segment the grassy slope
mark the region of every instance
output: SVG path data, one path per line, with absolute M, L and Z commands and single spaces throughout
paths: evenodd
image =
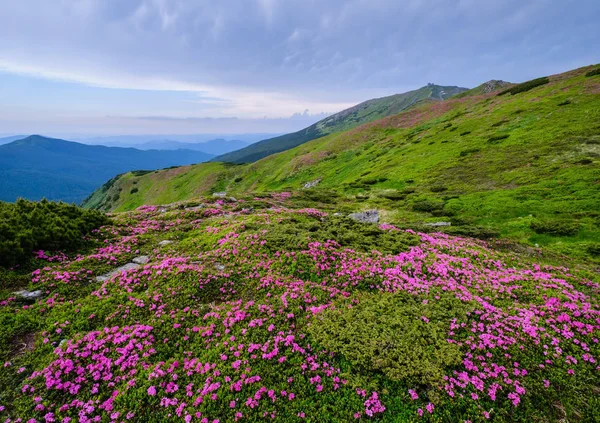
M 169 201 L 188 199 L 200 191 L 225 190 L 229 192 L 299 190 L 307 181 L 322 179 L 316 190 L 331 190 L 341 193 L 336 208 L 377 208 L 387 210 L 386 220 L 409 226 L 427 221 L 451 220 L 454 225 L 474 225 L 495 228 L 503 236 L 533 244 L 552 245 L 556 251 L 576 255 L 586 255 L 600 239 L 600 169 L 598 165 L 600 154 L 600 76 L 584 77 L 589 67 L 550 77 L 551 83 L 517 95 L 496 96 L 492 94 L 468 97 L 428 105 L 345 132 L 328 136 L 246 166 L 228 167 L 219 176 L 211 175 L 211 179 L 197 179 L 211 173 L 204 165 L 188 167 L 193 176 L 185 179 L 190 184 L 199 184 L 198 189 L 180 188 L 169 196 Z M 530 228 L 533 222 L 579 225 L 574 234 L 569 236 L 536 233 Z M 148 191 L 148 195 L 135 200 L 126 195 L 112 208 L 125 211 L 143 203 L 158 204 L 168 199 Z M 141 184 L 161 184 L 160 190 L 178 186 L 178 179 L 165 180 L 162 171 L 139 179 Z M 128 176 L 118 183 L 127 194 Z M 431 204 L 434 210 L 422 211 L 424 205 Z M 503 140 L 492 138 L 507 135 Z
M 458 93 L 465 91 L 467 89 L 451 86 L 440 86 L 432 84 L 416 90 L 367 101 L 328 117 L 300 131 L 265 140 L 236 151 L 219 156 L 212 161 L 217 161 L 235 163 L 247 163 L 254 162 L 275 153 L 288 150 L 302 144 L 329 134 L 354 128 L 362 124 L 370 122 L 399 113 L 425 101 L 444 100 Z

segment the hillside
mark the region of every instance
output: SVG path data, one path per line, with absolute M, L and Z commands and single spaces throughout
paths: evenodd
M 187 165 L 205 161 L 213 157 L 205 153 L 187 150 L 167 151 L 143 151 L 131 148 L 92 146 L 34 135 L 0 146 L 0 201 L 14 201 L 20 197 L 32 200 L 44 198 L 79 203 L 108 179 L 117 174 L 137 169 L 155 169 L 178 165 Z
M 300 131 L 261 141 L 240 150 L 219 156 L 212 160 L 216 162 L 243 163 L 254 162 L 272 154 L 290 149 L 307 142 L 332 133 L 349 130 L 358 126 L 381 118 L 399 113 L 425 101 L 442 101 L 468 89 L 454 86 L 441 86 L 430 84 L 420 89 L 377 99 L 367 101 L 328 117 Z
M 105 210 L 130 210 L 143 204 L 161 204 L 163 198 L 156 192 L 169 192 L 168 201 L 178 201 L 217 191 L 226 191 L 232 195 L 248 192 L 292 191 L 300 199 L 314 198 L 329 210 L 348 211 L 371 208 L 383 210 L 388 221 L 406 227 L 438 222 L 449 222 L 453 225 L 441 230 L 483 236 L 496 234 L 532 245 L 544 245 L 559 253 L 598 259 L 600 252 L 600 126 L 600 76 L 584 76 L 592 68 L 588 67 L 549 77 L 548 83 L 523 92 L 498 96 L 498 92 L 423 105 L 406 112 L 344 132 L 330 135 L 249 165 L 231 166 L 212 164 L 209 172 L 204 164 L 167 171 L 160 171 L 139 177 L 128 174 L 114 180 L 110 189 L 96 192 L 87 206 L 102 204 Z M 127 194 L 135 184 L 149 188 L 134 195 Z M 319 180 L 314 189 L 304 190 L 304 184 Z
M 586 263 L 549 264 L 544 258 L 503 251 L 505 244 L 401 229 L 391 224 L 364 223 L 313 208 L 298 207 L 297 200 L 281 194 L 263 198 L 203 198 L 173 207 L 144 206 L 133 212 L 114 215 L 111 223 L 90 233 L 77 251 L 37 251 L 27 269 L 0 270 L 0 415 L 4 422 L 235 422 L 461 422 L 529 423 L 534 422 L 595 422 L 600 408 L 598 381 L 600 294 L 598 273 Z M 91 224 L 95 217 L 80 212 L 79 225 Z
M 133 147 L 142 150 L 148 150 L 152 149 L 159 150 L 174 150 L 181 149 L 197 151 L 213 155 L 218 155 L 223 154 L 244 148 L 250 143 L 238 140 L 228 140 L 221 138 L 202 142 L 183 142 L 164 139 L 166 140 L 155 140 L 138 144 Z

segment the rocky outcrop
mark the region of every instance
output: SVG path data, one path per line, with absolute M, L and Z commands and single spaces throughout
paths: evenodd
M 353 213 L 348 216 L 349 217 L 357 222 L 366 223 L 378 223 L 379 221 L 379 212 L 376 210 L 366 210 L 368 211 Z

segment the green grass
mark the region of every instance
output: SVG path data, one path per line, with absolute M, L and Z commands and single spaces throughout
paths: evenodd
M 427 222 L 452 221 L 451 231 L 487 229 L 515 241 L 546 246 L 554 253 L 596 259 L 590 252 L 600 239 L 600 81 L 586 76 L 591 66 L 549 77 L 549 83 L 503 96 L 466 97 L 421 106 L 400 114 L 345 132 L 332 134 L 248 165 L 228 167 L 217 164 L 204 164 L 177 169 L 176 173 L 160 171 L 137 178 L 139 192 L 129 196 L 133 177 L 129 174 L 119 178 L 109 193 L 121 188 L 120 198 L 108 208 L 119 211 L 129 210 L 143 204 L 158 204 L 189 199 L 202 192 L 225 191 L 233 195 L 250 192 L 291 191 L 302 192 L 304 183 L 320 179 L 315 191 L 333 192 L 337 194 L 325 207 L 335 210 L 381 209 L 387 221 L 406 227 L 415 227 Z M 576 227 L 576 231 L 566 233 L 536 233 L 534 222 Z M 426 210 L 418 206 L 428 202 L 437 204 L 437 208 Z

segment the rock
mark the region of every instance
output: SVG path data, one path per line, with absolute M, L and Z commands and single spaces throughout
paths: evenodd
M 128 271 L 134 269 L 136 269 L 140 267 L 140 265 L 136 263 L 128 263 L 124 265 L 117 268 L 112 271 L 100 276 L 97 276 L 96 279 L 97 282 L 103 282 L 113 277 L 113 276 L 122 272 Z
M 196 206 L 190 207 L 186 207 L 185 210 L 188 211 L 196 211 L 200 210 L 205 207 L 203 206 L 205 205 L 201 204 Z
M 307 189 L 313 188 L 314 187 L 318 185 L 321 181 L 321 179 L 318 179 L 311 181 L 304 184 L 304 188 Z
M 425 223 L 424 226 L 434 227 L 438 227 L 451 226 L 451 222 L 450 222 L 438 221 L 440 222 Z
M 173 241 L 171 240 L 163 240 L 158 243 L 158 246 L 165 246 L 173 243 Z
M 228 194 L 225 192 L 216 192 L 212 194 L 214 197 L 224 197 Z
M 24 299 L 32 300 L 36 300 L 42 297 L 44 293 L 40 290 L 32 291 L 23 290 L 12 293 Z
M 224 271 L 225 270 L 225 266 L 219 263 L 215 263 L 214 267 L 216 267 L 214 268 L 220 271 Z
M 142 265 L 147 264 L 149 261 L 149 257 L 147 256 L 138 256 L 140 257 L 136 257 L 131 261 L 134 263 Z
M 334 216 L 343 216 L 343 213 L 337 212 L 332 215 Z
M 378 223 L 379 219 L 379 212 L 376 210 L 367 210 L 369 211 L 353 213 L 348 216 L 349 217 L 354 220 L 358 222 L 365 223 Z

